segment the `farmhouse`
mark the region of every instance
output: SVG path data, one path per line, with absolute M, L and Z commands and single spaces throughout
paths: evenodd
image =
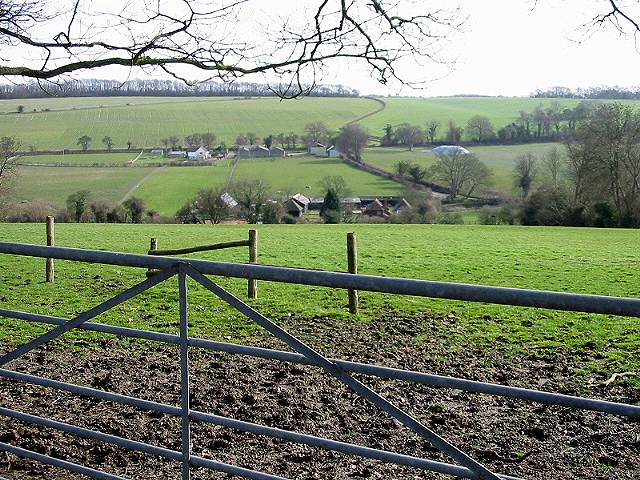
M 206 148 L 201 146 L 196 150 L 192 152 L 188 152 L 186 157 L 190 160 L 205 160 L 211 158 L 211 154 L 210 151 Z
M 312 155 L 321 156 L 326 156 L 327 154 L 327 148 L 325 145 L 318 142 L 309 145 L 308 149 L 308 153 Z

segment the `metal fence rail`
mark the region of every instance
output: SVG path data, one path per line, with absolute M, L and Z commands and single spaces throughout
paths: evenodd
M 253 479 L 281 479 L 276 476 L 191 455 L 190 425 L 192 421 L 203 422 L 368 458 L 453 475 L 461 478 L 517 480 L 511 476 L 494 473 L 401 409 L 353 377 L 352 372 L 480 393 L 603 412 L 640 419 L 639 406 L 474 381 L 342 360 L 326 358 L 209 279 L 205 274 L 321 286 L 514 305 L 640 317 L 640 300 L 634 299 L 404 279 L 247 264 L 237 264 L 140 255 L 0 242 L 0 253 L 155 269 L 161 272 L 72 319 L 67 319 L 0 308 L 0 316 L 54 325 L 51 330 L 0 357 L 0 367 L 72 329 L 77 328 L 177 345 L 180 347 L 181 403 L 178 407 L 53 380 L 0 368 L 0 378 L 24 382 L 180 417 L 182 428 L 182 447 L 180 452 L 87 429 L 0 406 L 0 415 L 181 462 L 182 479 L 190 479 L 190 468 L 196 466 Z M 199 348 L 317 366 L 378 407 L 455 460 L 458 465 L 430 460 L 275 428 L 193 410 L 189 406 L 189 346 Z M 188 299 L 187 278 L 191 278 L 287 344 L 294 353 L 188 337 Z M 180 335 L 175 335 L 90 322 L 95 317 L 176 275 L 178 279 Z M 26 450 L 0 442 L 0 450 L 36 460 L 95 478 L 120 479 L 120 477 Z

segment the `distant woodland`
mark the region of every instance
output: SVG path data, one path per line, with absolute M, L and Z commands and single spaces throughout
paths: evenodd
M 122 82 L 112 80 L 90 79 L 85 79 L 54 83 L 39 83 L 35 81 L 23 84 L 0 84 L 0 99 L 8 99 L 52 97 L 115 96 L 215 96 L 248 97 L 271 96 L 277 96 L 275 90 L 263 84 L 240 82 L 235 83 L 205 82 L 195 85 L 188 85 L 184 82 L 173 80 L 147 79 L 143 80 L 135 79 Z M 341 85 L 316 85 L 311 92 L 309 96 L 322 97 L 356 97 L 360 94 L 357 90 Z

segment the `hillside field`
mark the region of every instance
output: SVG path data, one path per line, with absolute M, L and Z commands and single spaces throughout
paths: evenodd
M 219 141 L 232 145 L 239 133 L 255 132 L 261 139 L 269 134 L 288 133 L 292 131 L 298 134 L 304 134 L 303 126 L 308 122 L 323 121 L 332 129 L 337 129 L 342 125 L 374 111 L 381 106 L 378 102 L 365 98 L 321 98 L 311 97 L 283 102 L 276 98 L 246 98 L 238 99 L 226 97 L 184 98 L 177 99 L 156 97 L 154 101 L 148 98 L 108 98 L 33 99 L 24 113 L 8 113 L 0 115 L 0 130 L 5 135 L 18 137 L 25 148 L 33 144 L 38 150 L 53 149 L 77 149 L 77 139 L 85 134 L 93 138 L 91 148 L 103 148 L 101 141 L 104 136 L 112 137 L 115 148 L 125 148 L 128 140 L 138 147 L 160 146 L 162 139 L 174 135 L 182 142 L 185 136 L 195 133 L 213 132 Z M 16 104 L 23 103 L 13 100 L 0 100 L 0 111 L 15 111 Z
M 394 126 L 405 122 L 419 125 L 425 128 L 427 122 L 435 120 L 441 123 L 437 133 L 437 137 L 443 137 L 449 120 L 453 120 L 458 126 L 465 127 L 468 120 L 475 115 L 487 116 L 495 126 L 496 130 L 514 121 L 518 116 L 521 110 L 532 112 L 538 104 L 547 107 L 553 102 L 557 102 L 564 107 L 573 107 L 581 101 L 576 99 L 549 99 L 518 97 L 440 97 L 426 98 L 404 97 L 391 97 L 381 99 L 387 104 L 384 110 L 363 120 L 362 124 L 375 136 L 382 136 L 384 125 L 389 124 Z M 616 100 L 614 101 L 636 106 L 640 105 L 640 101 L 634 100 Z M 594 100 L 589 100 L 596 103 L 602 101 Z
M 359 245 L 359 272 L 368 274 L 633 297 L 640 296 L 637 279 L 640 272 L 640 231 L 632 230 L 484 226 L 392 225 L 259 225 L 260 263 L 346 271 L 345 237 L 347 232 L 356 231 Z M 449 333 L 451 352 L 470 343 L 500 348 L 515 359 L 520 355 L 544 355 L 545 349 L 564 351 L 576 357 L 583 368 L 573 374 L 586 375 L 595 372 L 604 379 L 613 373 L 640 369 L 640 328 L 636 319 L 541 310 L 368 293 L 361 293 L 362 312 L 357 321 L 368 322 L 391 311 L 411 316 L 428 310 L 455 320 Z M 44 260 L 0 255 L 0 287 L 11 294 L 0 297 L 3 307 L 69 317 L 143 279 L 143 270 L 57 261 L 55 285 L 43 283 Z M 146 253 L 150 237 L 158 238 L 161 249 L 247 238 L 247 225 L 214 226 L 58 224 L 56 228 L 58 245 Z M 297 314 L 306 318 L 327 316 L 348 321 L 346 292 L 322 288 L 259 282 L 260 298 L 250 303 L 274 318 Z M 129 326 L 140 326 L 166 332 L 176 332 L 178 315 L 175 282 L 161 287 L 119 307 L 101 320 Z M 236 340 L 254 327 L 195 285 L 191 291 L 193 334 Z M 43 243 L 44 226 L 4 224 L 0 230 L 0 241 Z M 0 319 L 0 338 L 4 341 L 19 341 L 42 329 L 34 325 Z M 198 258 L 240 262 L 247 261 L 247 250 L 241 248 L 198 254 Z M 246 281 L 221 279 L 221 283 L 243 299 L 246 295 Z M 628 379 L 640 387 L 638 376 Z
M 490 192 L 494 191 L 500 194 L 510 196 L 519 194 L 514 190 L 513 170 L 518 156 L 528 153 L 531 153 L 539 159 L 550 149 L 556 147 L 563 153 L 564 147 L 558 143 L 533 143 L 521 145 L 504 145 L 469 147 L 470 151 L 478 156 L 493 172 L 493 185 L 487 190 Z M 398 162 L 403 160 L 418 164 L 427 169 L 435 163 L 437 157 L 431 151 L 431 147 L 416 147 L 411 151 L 404 147 L 371 147 L 365 151 L 363 158 L 365 162 L 389 172 L 395 172 L 395 166 Z

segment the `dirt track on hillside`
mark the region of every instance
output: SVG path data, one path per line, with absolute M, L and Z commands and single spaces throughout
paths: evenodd
M 496 472 L 532 479 L 640 479 L 640 423 L 614 416 L 426 387 L 362 376 L 362 380 Z M 192 408 L 248 421 L 449 462 L 446 457 L 315 368 L 192 349 L 191 356 Z M 507 358 L 500 348 L 480 348 L 471 344 L 453 354 L 444 340 L 451 329 L 461 330 L 454 317 L 399 318 L 391 314 L 372 323 L 291 317 L 281 322 L 324 354 L 422 371 L 635 403 L 640 403 L 640 392 L 618 385 L 603 387 L 601 378 L 573 375 L 573 369 L 581 367 L 579 359 L 568 360 L 563 351 L 533 350 L 521 359 Z M 179 406 L 179 378 L 177 347 L 133 344 L 108 337 L 99 346 L 76 343 L 72 350 L 63 341 L 43 348 L 10 366 L 14 369 Z M 194 454 L 295 479 L 444 479 L 450 477 L 344 455 L 213 426 L 194 424 L 193 431 Z M 180 450 L 180 429 L 178 419 L 125 407 L 116 410 L 112 404 L 0 379 L 0 405 L 35 414 L 47 414 L 62 421 L 174 449 Z M 179 478 L 178 464 L 0 417 L 0 440 L 134 479 Z M 41 478 L 56 479 L 81 478 L 0 452 L 0 475 L 12 479 Z M 193 479 L 231 478 L 222 474 L 193 469 Z M 278 341 L 257 334 L 252 344 L 282 348 Z M 418 334 L 426 340 L 414 342 Z

